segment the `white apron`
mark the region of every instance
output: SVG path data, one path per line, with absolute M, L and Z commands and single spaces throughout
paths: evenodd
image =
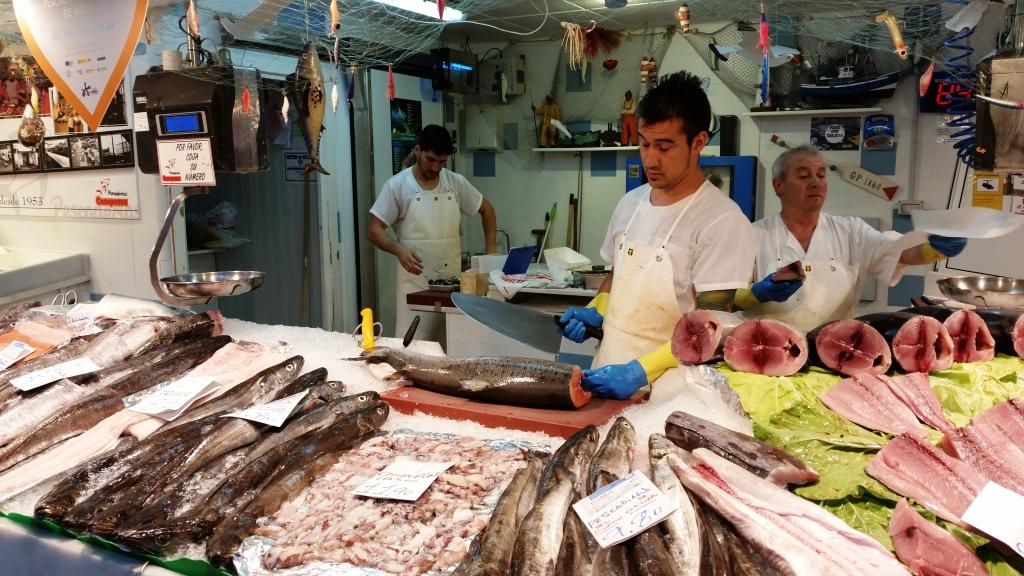
M 444 314 L 435 312 L 419 312 L 408 309 L 406 294 L 427 289 L 430 279 L 457 277 L 461 271 L 461 247 L 460 230 L 461 214 L 457 197 L 446 174 L 442 170 L 439 185 L 432 191 L 421 191 L 411 203 L 398 234 L 399 243 L 421 257 L 423 270 L 419 276 L 407 272 L 396 257 L 396 277 L 398 281 L 396 289 L 396 320 L 395 337 L 402 337 L 417 314 L 421 316 L 415 339 L 443 342 Z
M 653 350 L 670 340 L 676 325 L 682 314 L 675 290 L 675 271 L 667 246 L 678 224 L 690 208 L 698 202 L 704 188 L 700 187 L 690 198 L 686 206 L 682 209 L 660 245 L 645 245 L 630 241 L 630 231 L 637 214 L 649 202 L 650 190 L 639 204 L 630 219 L 621 239 L 613 261 L 613 280 L 606 314 L 603 324 L 604 335 L 591 367 L 598 368 L 605 365 L 625 363 Z M 691 255 L 688 247 L 684 253 L 678 255 L 678 260 L 684 267 L 689 263 Z M 689 276 L 685 285 L 692 285 Z M 684 270 L 679 272 L 688 276 L 688 271 Z
M 784 302 L 767 302 L 759 305 L 756 316 L 777 319 L 806 332 L 831 321 L 852 317 L 858 300 L 858 285 L 859 265 L 845 265 L 833 257 L 826 261 L 802 261 L 806 277 L 800 289 Z M 788 264 L 793 260 L 783 261 L 783 247 L 787 246 L 789 233 L 783 223 L 775 232 L 773 240 L 776 248 L 776 269 Z

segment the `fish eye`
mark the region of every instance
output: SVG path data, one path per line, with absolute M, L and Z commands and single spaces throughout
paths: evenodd
M 378 414 L 383 414 L 384 412 L 383 408 L 378 408 L 377 411 Z
M 360 402 L 364 402 L 367 401 L 368 397 L 367 395 L 361 395 L 356 399 Z

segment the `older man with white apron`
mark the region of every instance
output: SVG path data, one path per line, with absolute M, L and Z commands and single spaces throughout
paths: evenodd
M 752 226 L 736 204 L 705 178 L 698 164 L 700 152 L 707 143 L 711 109 L 697 77 L 684 72 L 666 77 L 639 102 L 641 157 L 649 183 L 630 191 L 618 203 L 609 224 L 601 255 L 614 266 L 596 298 L 585 308 L 570 307 L 562 316 L 564 336 L 578 342 L 586 338 L 586 326 L 601 326 L 605 333 L 590 370 L 585 371 L 583 384 L 597 396 L 625 399 L 655 380 L 679 363 L 671 356 L 670 339 L 679 317 L 697 307 L 726 308 L 731 304 L 734 291 L 749 284 L 755 243 Z
M 901 250 L 899 233 L 876 231 L 860 218 L 829 215 L 821 211 L 828 192 L 826 163 L 816 149 L 804 146 L 783 152 L 773 166 L 773 186 L 782 204 L 781 213 L 754 223 L 759 239 L 755 276 L 762 279 L 737 295 L 736 302 L 747 311 L 747 316 L 775 318 L 807 332 L 833 320 L 853 317 L 866 275 L 875 276 L 890 286 L 898 283 L 907 265 L 932 263 L 958 254 L 966 244 L 966 239 L 931 235 L 927 243 Z M 800 260 L 805 277 L 801 280 L 774 280 L 773 275 L 778 269 Z
M 416 315 L 407 307 L 406 296 L 410 293 L 427 289 L 429 280 L 455 278 L 461 271 L 461 240 L 460 231 L 461 215 L 482 214 L 486 252 L 495 252 L 496 219 L 492 205 L 462 176 L 446 169 L 444 165 L 453 147 L 447 131 L 439 125 L 425 126 L 415 149 L 416 163 L 395 175 L 386 182 L 371 210 L 371 220 L 368 226 L 368 238 L 377 247 L 396 256 L 396 318 L 395 335 L 402 335 Z M 443 333 L 443 314 L 421 312 L 421 322 L 416 335 L 421 339 L 441 341 Z M 395 230 L 397 241 L 390 239 L 385 230 L 390 226 Z

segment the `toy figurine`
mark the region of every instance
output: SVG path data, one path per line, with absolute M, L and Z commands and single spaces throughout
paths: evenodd
M 540 147 L 551 147 L 556 145 L 558 141 L 558 132 L 556 128 L 552 123 L 552 120 L 560 121 L 560 110 L 558 105 L 550 94 L 545 97 L 545 103 L 540 107 L 536 107 L 531 104 L 531 109 L 537 114 L 542 116 L 542 122 L 539 130 L 538 139 L 538 143 Z
M 622 124 L 622 131 L 621 144 L 624 146 L 630 146 L 638 144 L 636 104 L 631 91 L 626 91 L 625 98 L 621 108 Z
M 649 56 L 644 56 L 640 64 L 641 79 L 641 83 L 646 85 L 650 83 L 657 84 L 657 66 L 654 58 Z

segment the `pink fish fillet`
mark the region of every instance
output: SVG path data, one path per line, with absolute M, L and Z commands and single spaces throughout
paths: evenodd
M 892 364 L 892 355 L 888 344 L 878 331 L 865 323 L 855 319 L 845 319 L 830 323 L 815 330 L 817 334 L 814 339 L 816 355 L 825 366 L 845 375 L 853 375 L 864 372 L 875 374 L 885 374 Z
M 953 342 L 947 330 L 938 320 L 925 316 L 918 316 L 905 322 L 893 338 L 892 345 L 893 357 L 906 372 L 934 372 L 946 370 L 953 365 Z
M 901 499 L 898 503 L 891 517 L 888 529 L 897 557 L 910 568 L 914 576 L 986 576 L 990 573 L 973 550 L 945 530 L 921 516 L 918 512 Z
M 683 316 L 676 325 L 672 336 L 671 347 L 672 353 L 681 363 L 690 365 L 704 363 L 722 355 L 722 344 L 734 328 L 742 322 L 739 316 L 725 312 L 697 309 Z
M 1011 443 L 1005 442 L 1002 434 L 989 434 L 988 428 L 977 428 L 973 426 L 952 429 L 945 433 L 942 445 L 946 452 L 958 458 L 969 465 L 983 476 L 1008 488 L 1024 494 L 1024 453 Z
M 738 371 L 774 376 L 789 376 L 800 370 L 806 362 L 808 355 L 808 347 L 805 335 L 800 331 L 780 321 L 768 319 L 757 319 L 744 322 L 735 328 L 726 340 L 724 348 L 724 358 L 731 368 Z
M 1006 442 L 1011 443 L 1024 452 L 1024 400 L 1018 399 L 1012 399 L 1006 402 L 993 406 L 981 413 L 974 416 L 972 423 L 975 428 L 986 430 L 988 434 L 1002 434 Z
M 836 517 L 815 504 L 753 474 L 705 449 L 693 450 L 692 457 L 669 455 L 669 462 L 686 489 L 727 519 L 747 543 L 755 547 L 780 573 L 799 575 L 906 575 L 907 571 L 891 554 L 872 538 L 853 529 Z
M 913 411 L 896 396 L 886 382 L 879 376 L 865 373 L 842 380 L 830 389 L 820 394 L 819 398 L 825 405 L 838 414 L 860 425 L 870 429 L 894 434 L 907 433 L 922 437 L 923 431 Z
M 975 312 L 964 309 L 955 312 L 943 321 L 943 325 L 947 330 L 953 342 L 953 351 L 954 361 L 960 363 L 986 361 L 994 358 L 995 352 L 995 341 L 985 321 Z
M 884 376 L 878 377 L 885 382 L 893 393 L 922 421 L 943 432 L 946 432 L 956 427 L 945 417 L 943 409 L 931 385 L 927 373 L 914 372 L 901 376 L 892 377 Z
M 968 464 L 946 454 L 919 438 L 909 434 L 901 434 L 888 443 L 872 460 L 866 468 L 866 472 L 900 495 L 913 499 L 942 518 L 962 526 L 966 526 L 960 518 L 988 480 Z

